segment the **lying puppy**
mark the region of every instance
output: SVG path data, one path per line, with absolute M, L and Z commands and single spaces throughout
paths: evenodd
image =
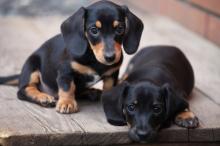
M 21 74 L 16 76 L 12 76 L 0 79 L 0 84 L 12 84 L 19 79 L 19 84 L 18 99 L 27 100 L 45 106 L 55 106 L 55 99 L 59 98 L 55 109 L 61 113 L 72 113 L 78 110 L 77 102 L 76 102 L 75 97 L 79 97 L 81 93 L 86 91 L 97 82 L 102 79 L 104 82 L 104 90 L 110 89 L 111 87 L 115 85 L 118 78 L 119 69 L 123 59 L 121 46 L 123 45 L 125 52 L 129 54 L 135 53 L 138 47 L 143 29 L 143 22 L 131 12 L 129 10 L 126 6 L 120 6 L 108 1 L 99 1 L 85 8 L 81 8 L 61 24 L 61 33 L 47 41 L 36 51 L 28 58 L 23 67 Z
M 141 50 L 130 62 L 125 73 L 122 78 L 122 82 L 118 85 L 110 90 L 103 93 L 102 97 L 104 109 L 108 122 L 114 125 L 125 125 L 126 123 L 130 126 L 129 135 L 132 140 L 141 142 L 148 141 L 152 141 L 160 128 L 169 126 L 173 120 L 174 120 L 177 125 L 188 128 L 195 128 L 199 125 L 198 119 L 189 109 L 189 105 L 186 100 L 193 88 L 194 84 L 194 76 L 192 68 L 189 62 L 182 52 L 177 48 L 169 46 L 154 46 L 150 47 L 147 47 Z

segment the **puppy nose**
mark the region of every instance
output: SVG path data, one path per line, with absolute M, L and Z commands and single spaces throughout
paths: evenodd
M 105 56 L 104 57 L 107 62 L 111 62 L 114 61 L 115 57 L 115 54 L 111 53 L 113 54 L 105 54 Z
M 148 132 L 144 130 L 137 130 L 137 134 L 140 139 L 144 139 L 145 138 L 148 136 Z

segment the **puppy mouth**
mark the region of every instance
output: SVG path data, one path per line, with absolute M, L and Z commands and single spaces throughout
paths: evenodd
M 96 55 L 96 59 L 101 63 L 105 65 L 109 65 L 108 66 L 115 64 L 119 62 L 121 58 L 121 56 L 111 61 L 108 61 L 103 58 L 105 57 L 97 57 Z
M 113 61 L 109 62 L 106 61 L 102 64 L 108 65 L 112 65 L 118 62 Z
M 138 134 L 136 132 L 136 128 L 131 128 L 129 131 L 129 136 L 132 141 L 142 143 L 150 143 L 155 141 L 157 135 L 156 132 L 151 132 L 150 134 L 143 136 L 138 136 Z
M 96 59 L 101 63 L 105 65 L 109 65 L 108 66 L 115 64 L 117 62 L 113 61 L 109 62 L 104 59 L 100 58 L 97 57 Z

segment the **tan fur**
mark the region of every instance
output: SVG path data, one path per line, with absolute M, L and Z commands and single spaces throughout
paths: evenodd
M 75 85 L 72 81 L 70 84 L 70 87 L 68 91 L 65 91 L 61 88 L 60 87 L 58 93 L 59 97 L 66 98 L 75 98 L 74 93 L 75 93 L 75 89 L 76 89 Z
M 114 63 L 120 62 L 119 61 L 121 57 L 122 51 L 121 44 L 120 44 L 116 42 L 115 42 L 114 46 L 115 52 L 115 59 Z
M 103 55 L 104 51 L 104 45 L 105 47 L 104 42 L 101 42 L 95 45 L 91 45 L 93 44 L 90 42 L 89 42 L 92 50 L 95 55 L 96 59 L 100 62 L 104 64 L 107 64 L 104 58 L 104 53 Z
M 59 99 L 57 104 L 56 106 L 56 110 L 61 113 L 71 113 L 76 112 L 78 111 L 78 107 L 77 103 L 75 99 L 75 90 L 76 88 L 74 83 L 72 82 L 71 81 L 70 88 L 68 91 L 64 91 L 62 88 L 59 88 L 58 95 L 59 95 Z
M 110 76 L 111 75 L 118 70 L 119 70 L 119 69 L 121 65 L 119 65 L 117 66 L 112 68 L 107 71 L 102 75 L 105 76 Z
M 94 45 L 89 41 L 89 38 L 88 41 L 90 45 L 90 49 L 91 48 L 97 60 L 101 63 L 109 65 L 119 62 L 119 61 L 121 57 L 122 51 L 121 44 L 120 44 L 116 42 L 115 42 L 114 46 L 115 52 L 116 57 L 115 55 L 115 60 L 111 63 L 106 62 L 105 58 L 104 57 L 104 49 L 105 45 L 103 41 L 99 42 L 98 44 Z M 87 32 L 85 32 L 85 36 L 88 38 L 88 36 Z
M 39 71 L 36 71 L 32 73 L 30 77 L 29 84 L 30 85 L 34 84 L 34 85 L 39 83 L 40 81 L 40 75 Z
M 180 113 L 176 116 L 176 118 L 181 119 L 188 119 L 196 117 L 195 116 L 193 112 L 189 111 L 185 111 Z
M 103 89 L 104 91 L 109 90 L 113 87 L 114 81 L 112 77 L 107 77 L 103 79 Z
M 95 24 L 97 28 L 101 28 L 102 26 L 102 25 L 101 21 L 97 20 Z
M 44 101 L 52 102 L 54 101 L 54 97 L 51 96 L 45 93 L 39 91 L 37 87 L 37 84 L 41 83 L 40 82 L 40 75 L 39 71 L 36 71 L 32 73 L 30 77 L 29 83 L 27 87 L 25 89 L 26 94 L 30 97 L 34 99 L 33 100 L 37 101 L 41 103 L 46 102 Z
M 4 84 L 9 85 L 15 86 L 19 84 L 19 80 L 17 79 L 13 79 L 15 80 L 11 80 L 9 81 L 4 83 Z
M 112 25 L 113 25 L 114 28 L 118 26 L 119 25 L 119 21 L 115 20 L 114 20 Z
M 71 67 L 78 72 L 82 74 L 92 74 L 96 73 L 95 70 L 94 70 L 91 68 L 87 66 L 81 64 L 77 62 L 71 62 Z
M 136 99 L 134 102 L 135 105 L 139 103 L 138 102 Z
M 54 97 L 47 94 L 39 91 L 35 86 L 28 86 L 25 88 L 25 92 L 26 92 L 28 96 L 34 98 L 32 99 L 41 103 L 46 102 L 44 101 L 52 102 L 54 101 Z
M 104 64 L 106 64 L 106 62 L 104 58 L 104 53 L 103 55 L 104 51 L 104 43 L 103 42 L 97 43 L 99 44 L 94 45 L 89 41 L 87 32 L 85 32 L 85 36 L 86 36 L 90 45 L 90 47 L 92 50 L 95 56 L 98 61 Z

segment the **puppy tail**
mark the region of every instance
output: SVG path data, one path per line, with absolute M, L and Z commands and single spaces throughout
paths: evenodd
M 19 80 L 19 76 L 21 75 L 17 74 L 15 75 L 13 75 L 4 77 L 0 77 L 0 85 L 5 85 L 14 86 L 18 86 Z

